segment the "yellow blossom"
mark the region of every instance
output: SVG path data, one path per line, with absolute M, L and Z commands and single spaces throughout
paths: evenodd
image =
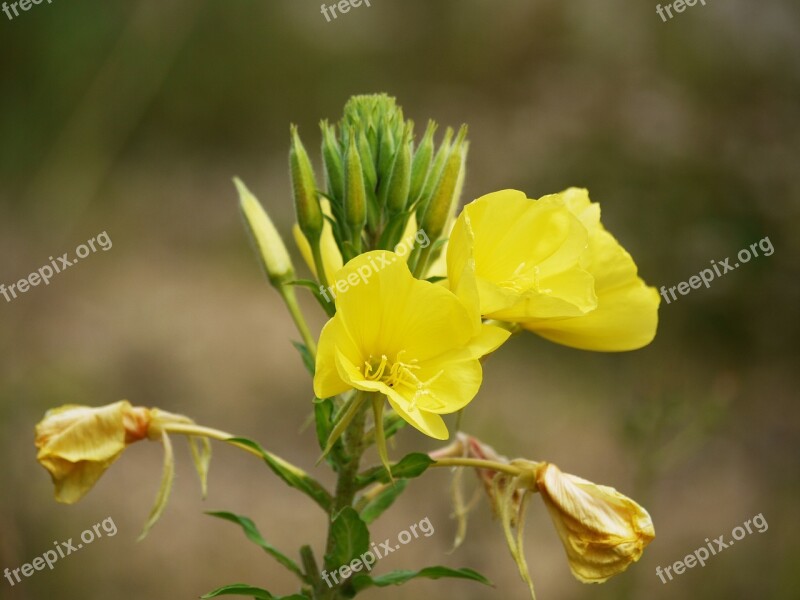
M 653 340 L 657 325 L 658 294 L 638 277 L 636 266 L 629 254 L 601 224 L 599 205 L 590 201 L 587 190 L 571 188 L 563 192 L 531 201 L 521 191 L 505 190 L 484 196 L 467 205 L 457 219 L 448 246 L 448 275 L 451 287 L 459 287 L 462 277 L 475 278 L 480 299 L 481 313 L 486 317 L 515 323 L 552 341 L 581 349 L 601 351 L 620 351 L 638 349 Z M 472 259 L 475 268 L 467 268 Z
M 354 258 L 336 275 L 335 280 L 352 282 L 347 290 L 336 296 L 337 313 L 324 327 L 320 336 L 314 387 L 317 397 L 326 398 L 354 389 L 384 394 L 396 412 L 420 431 L 437 439 L 447 439 L 448 433 L 441 415 L 458 411 L 474 398 L 483 379 L 479 358 L 493 351 L 507 339 L 509 333 L 501 328 L 481 323 L 477 308 L 477 298 L 471 301 L 467 292 L 460 297 L 443 287 L 413 278 L 404 260 L 389 251 L 372 251 Z
M 536 485 L 550 513 L 567 554 L 571 570 L 575 577 L 584 583 L 600 583 L 625 570 L 631 563 L 639 560 L 645 547 L 656 536 L 651 518 L 647 511 L 631 499 L 609 487 L 595 484 L 573 475 L 562 473 L 554 464 L 542 463 L 536 469 Z

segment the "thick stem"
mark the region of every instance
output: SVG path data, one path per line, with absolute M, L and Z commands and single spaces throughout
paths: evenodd
M 358 394 L 362 396 L 359 409 L 344 434 L 344 444 L 345 458 L 343 463 L 339 466 L 337 483 L 329 517 L 327 541 L 326 546 L 326 556 L 332 552 L 335 541 L 333 536 L 332 525 L 333 518 L 344 508 L 353 505 L 357 490 L 356 479 L 360 469 L 361 458 L 366 448 L 365 435 L 366 408 L 372 403 L 364 401 L 369 399 L 370 394 L 359 390 Z M 336 585 L 329 590 L 323 590 L 319 600 L 338 600 L 343 597 L 340 593 L 340 586 Z M 331 568 L 338 568 L 340 565 L 325 565 Z

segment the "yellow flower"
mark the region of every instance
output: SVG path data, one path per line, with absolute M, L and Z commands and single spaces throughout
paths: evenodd
M 594 287 L 597 298 L 597 308 L 585 315 L 573 318 L 557 319 L 534 319 L 522 321 L 522 326 L 551 341 L 586 350 L 607 351 L 624 351 L 638 349 L 650 343 L 656 335 L 660 297 L 655 288 L 647 286 L 637 274 L 637 267 L 631 256 L 603 226 L 600 220 L 600 205 L 590 201 L 588 192 L 584 189 L 571 188 L 558 195 L 570 211 L 577 216 L 588 232 L 588 250 L 585 268 L 594 277 Z
M 437 439 L 447 439 L 448 432 L 441 415 L 459 411 L 475 397 L 482 380 L 480 357 L 493 351 L 508 338 L 509 332 L 494 326 L 481 324 L 476 299 L 465 292 L 459 296 L 441 286 L 415 279 L 404 262 L 396 254 L 386 251 L 372 251 L 356 257 L 335 275 L 335 280 L 349 282 L 348 289 L 336 295 L 337 314 L 324 326 L 320 336 L 314 387 L 317 397 L 326 398 L 354 389 L 384 394 L 399 415 L 423 433 Z
M 120 401 L 113 404 L 98 408 L 74 405 L 67 405 L 47 411 L 43 420 L 36 427 L 35 445 L 39 450 L 36 458 L 50 473 L 54 483 L 56 500 L 68 504 L 75 503 L 87 493 L 110 465 L 118 458 L 127 445 L 146 438 L 151 417 L 150 412 L 147 408 L 134 408 L 128 401 Z
M 536 470 L 536 484 L 552 518 L 565 549 L 572 573 L 579 580 L 586 583 L 600 583 L 625 570 L 631 563 L 639 560 L 645 547 L 655 536 L 652 520 L 646 510 L 631 499 L 609 487 L 595 484 L 573 475 L 563 473 L 553 464 L 541 463 Z
M 457 219 L 448 246 L 448 273 L 451 288 L 457 287 L 463 277 L 476 279 L 482 314 L 487 317 L 515 323 L 552 341 L 581 349 L 601 351 L 620 351 L 638 349 L 653 340 L 657 326 L 658 292 L 644 284 L 631 257 L 600 222 L 600 205 L 590 202 L 587 190 L 571 188 L 563 192 L 530 201 L 522 192 L 506 190 L 484 196 L 467 205 Z M 468 268 L 470 259 L 474 260 L 474 268 Z

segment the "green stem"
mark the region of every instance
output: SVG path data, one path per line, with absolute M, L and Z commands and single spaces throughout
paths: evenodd
M 310 331 L 297 301 L 296 295 L 293 287 L 289 285 L 281 285 L 278 289 L 305 344 L 312 357 L 316 357 L 316 343 Z
M 324 267 L 324 263 L 321 251 L 321 239 L 315 243 L 311 243 L 312 254 L 313 258 L 318 281 L 323 287 L 327 288 L 329 285 Z
M 359 408 L 355 415 L 344 433 L 344 462 L 339 466 L 337 483 L 329 517 L 328 531 L 326 545 L 326 556 L 332 552 L 335 542 L 331 525 L 334 517 L 344 508 L 348 506 L 353 506 L 358 487 L 356 481 L 363 453 L 366 449 L 365 434 L 366 409 L 371 403 L 366 401 L 371 394 L 367 392 L 360 391 L 356 392 L 360 397 L 355 400 Z M 327 590 L 323 589 L 319 600 L 338 600 L 343 597 L 340 593 L 340 585 Z M 326 567 L 338 567 L 338 565 L 326 565 Z

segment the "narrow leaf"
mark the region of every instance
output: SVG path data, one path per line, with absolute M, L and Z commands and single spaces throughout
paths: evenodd
M 259 546 L 266 552 L 274 558 L 283 566 L 298 576 L 302 581 L 306 582 L 306 579 L 300 567 L 293 561 L 266 541 L 265 541 L 253 521 L 247 517 L 241 516 L 229 512 L 219 511 L 217 512 L 207 512 L 206 514 L 235 523 L 241 526 L 247 538 L 252 542 Z
M 385 510 L 389 508 L 404 490 L 407 486 L 409 480 L 405 479 L 395 480 L 394 485 L 390 485 L 380 492 L 376 497 L 372 499 L 365 505 L 360 514 L 362 519 L 365 523 L 370 524 L 380 516 Z
M 275 596 L 266 590 L 246 584 L 237 583 L 224 586 L 200 597 L 202 600 L 229 595 L 249 596 L 258 600 L 309 600 L 306 596 L 295 594 L 288 596 Z
M 315 373 L 315 360 L 311 353 L 308 349 L 305 344 L 299 342 L 293 341 L 292 343 L 297 350 L 300 354 L 305 367 L 313 377 Z
M 467 568 L 456 569 L 440 566 L 435 566 L 422 569 L 418 571 L 404 570 L 397 570 L 384 575 L 373 577 L 366 574 L 356 575 L 350 582 L 357 593 L 372 586 L 385 587 L 392 585 L 401 585 L 413 579 L 418 578 L 434 579 L 447 578 L 467 579 L 491 586 L 491 582 L 482 575 L 471 569 Z
M 417 477 L 423 473 L 429 466 L 435 462 L 427 454 L 419 453 L 412 453 L 407 455 L 397 463 L 391 465 L 391 477 L 398 479 L 408 479 Z M 357 477 L 357 485 L 361 488 L 377 481 L 384 483 L 390 482 L 390 476 L 384 466 L 370 468 L 362 474 Z
M 245 438 L 236 437 L 225 440 L 229 443 L 243 445 L 258 451 L 272 471 L 290 486 L 300 490 L 311 498 L 324 510 L 329 512 L 332 501 L 331 495 L 323 486 L 304 471 L 273 454 L 267 451 L 256 442 Z

